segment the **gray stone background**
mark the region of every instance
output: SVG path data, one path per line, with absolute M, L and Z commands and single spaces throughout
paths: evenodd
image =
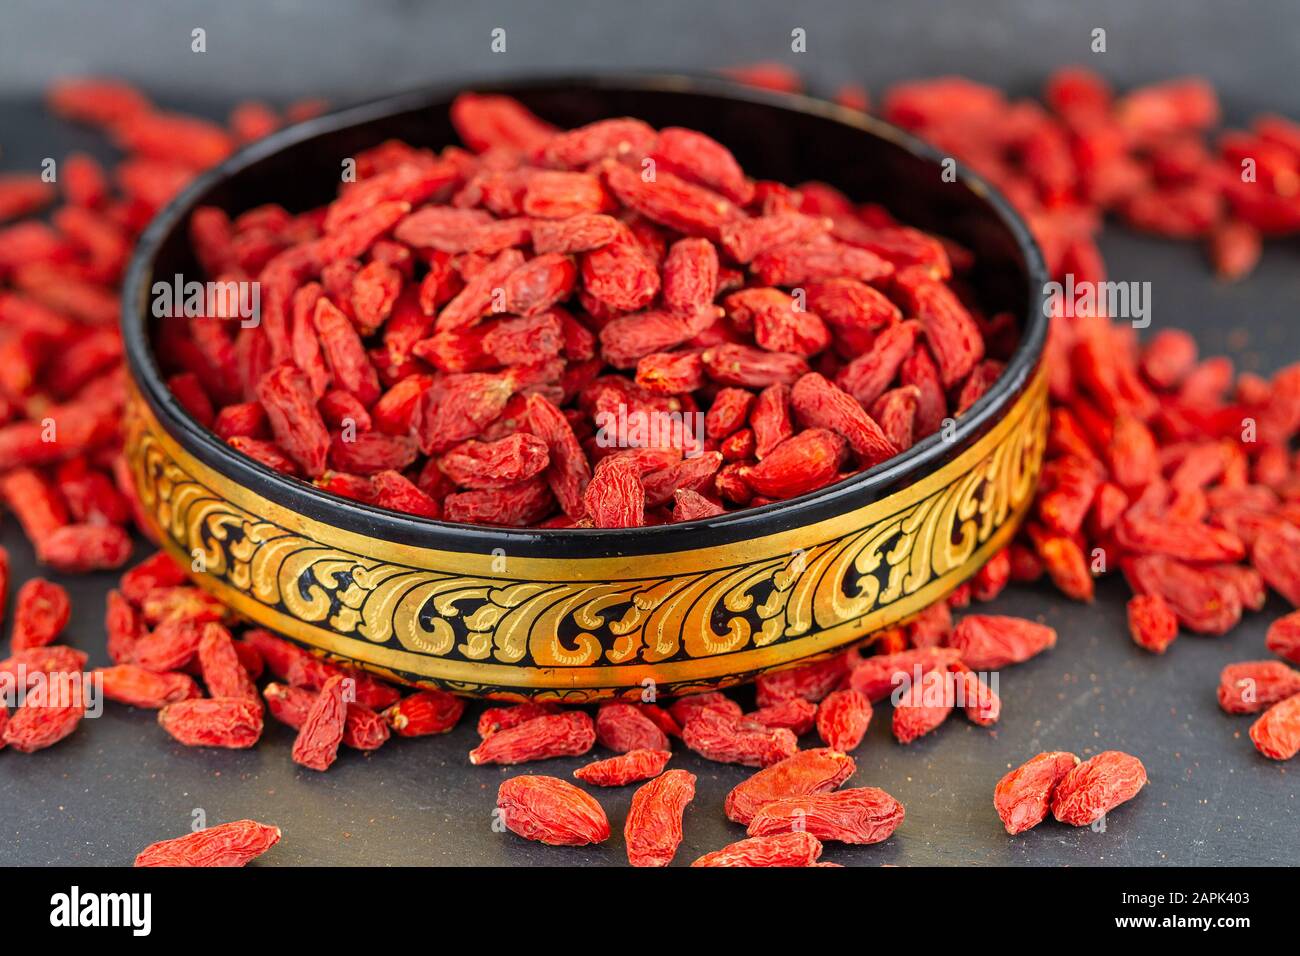
M 325 96 L 340 104 L 436 81 L 629 69 L 697 71 L 764 58 L 796 65 L 822 93 L 846 81 L 865 83 L 877 96 L 889 81 L 956 71 L 1028 95 L 1060 62 L 1087 62 L 1118 86 L 1198 72 L 1217 84 L 1230 122 L 1270 109 L 1300 118 L 1300 8 L 1292 2 L 907 2 L 683 2 L 354 3 L 36 2 L 5 0 L 0 13 L 0 168 L 14 168 L 99 143 L 96 137 L 48 119 L 38 101 L 46 82 L 69 71 L 118 75 L 138 82 L 162 103 L 221 116 L 240 97 Z M 883 786 L 906 804 L 907 820 L 890 841 L 872 848 L 828 847 L 825 858 L 852 865 L 1078 865 L 1295 864 L 1300 858 L 1296 769 L 1259 758 L 1244 733 L 1250 721 L 1223 716 L 1213 700 L 1218 671 L 1227 662 L 1264 656 L 1263 629 L 1285 608 L 1276 600 L 1225 639 L 1183 636 L 1163 659 L 1138 652 L 1125 634 L 1123 585 L 1109 580 L 1092 606 L 1073 606 L 1045 587 L 1008 591 L 990 611 L 1041 617 L 1061 632 L 1056 650 L 1002 675 L 1004 718 L 991 733 L 955 720 L 907 749 L 893 743 L 883 707 L 858 753 L 857 784 Z M 273 724 L 261 745 L 248 753 L 190 750 L 171 743 L 148 712 L 113 706 L 66 741 L 38 755 L 0 754 L 0 863 L 122 865 L 153 840 L 186 832 L 196 807 L 213 823 L 248 816 L 278 824 L 286 835 L 266 864 L 620 864 L 624 859 L 620 829 L 632 788 L 601 792 L 616 835 L 601 848 L 555 849 L 492 832 L 490 814 L 502 770 L 469 767 L 464 755 L 475 742 L 472 714 L 448 737 L 394 742 L 369 758 L 346 752 L 327 775 L 302 770 L 288 760 L 292 732 Z M 1214 282 L 1197 247 L 1142 238 L 1113 227 L 1102 242 L 1113 278 L 1153 282 L 1154 324 L 1190 327 L 1208 352 L 1230 351 L 1243 368 L 1270 370 L 1300 357 L 1295 320 L 1300 294 L 1300 251 L 1294 241 L 1269 246 L 1259 273 L 1238 287 Z M 1111 815 L 1105 833 L 1049 825 L 1008 840 L 991 808 L 991 787 L 1006 769 L 1042 749 L 1070 749 L 1085 755 L 1115 747 L 1143 758 L 1152 782 L 1137 799 Z M 719 811 L 724 793 L 749 772 L 679 754 L 673 760 L 700 776 L 679 863 L 743 836 Z M 113 575 L 67 579 L 76 608 L 67 639 L 103 663 L 102 601 Z M 16 582 L 35 572 L 30 549 L 10 520 L 0 538 L 11 552 Z M 567 776 L 583 760 L 564 760 L 525 769 Z M 508 53 L 488 53 L 489 31 L 506 28 Z M 1092 28 L 1107 29 L 1108 53 L 1087 51 Z M 807 29 L 808 53 L 789 52 L 790 29 Z M 207 29 L 207 54 L 190 53 L 190 30 Z

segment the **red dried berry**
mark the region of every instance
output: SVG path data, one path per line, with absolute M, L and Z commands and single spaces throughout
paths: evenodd
M 962 662 L 956 662 L 947 666 L 951 677 L 955 703 L 961 706 L 967 718 L 973 723 L 979 726 L 991 726 L 1000 718 L 1001 700 L 988 686 L 981 677 Z
M 48 645 L 54 641 L 66 625 L 71 615 L 71 605 L 67 592 L 62 586 L 41 578 L 31 578 L 18 590 L 10 648 L 15 652 Z
M 281 831 L 277 827 L 261 824 L 251 820 L 242 820 L 206 828 L 175 839 L 157 842 L 147 847 L 135 857 L 134 867 L 240 867 L 261 855 L 281 840 Z
M 700 857 L 692 863 L 692 867 L 803 867 L 815 865 L 821 854 L 822 848 L 820 841 L 808 832 L 795 832 L 748 838 Z
M 701 710 L 683 725 L 682 740 L 688 747 L 707 759 L 725 763 L 738 763 L 750 766 L 766 767 L 778 763 L 793 754 L 798 748 L 796 736 L 790 730 L 783 728 L 769 728 L 753 720 L 706 708 Z
M 576 710 L 561 713 L 539 716 L 507 729 L 500 730 L 483 739 L 479 746 L 470 752 L 469 759 L 472 764 L 515 764 L 564 756 L 580 755 L 589 751 L 596 742 L 596 734 L 592 719 L 586 714 Z
M 812 663 L 793 668 L 761 675 L 756 682 L 758 705 L 762 707 L 794 697 L 801 697 L 815 703 L 821 701 L 833 690 L 839 686 L 849 672 L 849 657 L 841 653 Z
M 861 742 L 869 725 L 872 714 L 871 702 L 859 692 L 850 688 L 831 692 L 822 702 L 817 711 L 816 724 L 819 736 L 832 749 L 845 752 L 855 750 Z
M 197 649 L 197 655 L 204 683 L 212 697 L 244 697 L 255 701 L 260 699 L 252 678 L 244 668 L 229 631 L 219 623 L 209 623 L 202 626 Z
M 959 621 L 948 641 L 948 646 L 957 650 L 963 662 L 977 670 L 990 671 L 1025 661 L 1054 646 L 1056 642 L 1056 632 L 1052 628 L 1019 618 L 989 615 L 968 615 Z
M 952 711 L 954 698 L 950 676 L 947 671 L 934 670 L 923 675 L 920 681 L 911 682 L 902 691 L 894 707 L 892 719 L 892 731 L 897 741 L 902 744 L 909 744 L 936 729 L 945 721 Z
M 864 787 L 847 789 L 808 796 L 785 798 L 771 802 L 759 809 L 749 824 L 747 832 L 752 836 L 767 836 L 780 833 L 806 832 L 820 840 L 863 845 L 881 842 L 888 839 L 904 820 L 904 807 L 886 792 L 877 788 Z
M 508 707 L 495 707 L 484 710 L 478 719 L 477 730 L 480 738 L 485 738 L 499 731 L 513 727 L 539 716 L 555 713 L 557 709 L 554 705 L 531 701 Z
M 1087 826 L 1094 823 L 1119 805 L 1134 797 L 1147 782 L 1146 770 L 1138 758 L 1118 751 L 1105 751 L 1071 769 L 1060 781 L 1052 795 L 1052 814 L 1060 822 L 1076 826 Z
M 455 727 L 464 711 L 465 701 L 460 697 L 435 689 L 425 689 L 405 697 L 385 710 L 383 714 L 388 723 L 397 734 L 410 737 L 446 733 Z
M 1221 673 L 1217 694 L 1219 703 L 1224 711 L 1235 714 L 1257 713 L 1300 692 L 1300 672 L 1277 660 L 1243 662 L 1226 665 Z
M 206 746 L 239 749 L 252 747 L 260 737 L 263 727 L 263 716 L 260 701 L 241 698 L 188 699 L 166 705 L 159 711 L 158 720 L 163 729 L 176 740 L 188 746 Z
M 1250 737 L 1257 750 L 1266 757 L 1276 760 L 1290 760 L 1300 753 L 1300 693 L 1272 705 L 1250 727 Z
M 1130 634 L 1137 645 L 1155 653 L 1163 653 L 1177 636 L 1178 623 L 1176 615 L 1159 595 L 1137 595 L 1128 600 L 1127 609 Z
M 624 830 L 628 861 L 634 867 L 667 866 L 672 860 L 682 839 L 682 819 L 686 808 L 694 797 L 696 777 L 685 770 L 675 769 L 665 772 L 641 786 L 634 794 L 629 808 Z
M 1068 752 L 1046 752 L 1038 755 L 1001 778 L 994 789 L 994 805 L 1008 833 L 1013 835 L 1035 827 L 1048 815 L 1055 790 L 1063 778 L 1079 764 L 1079 758 Z
M 64 702 L 37 696 L 29 692 L 23 704 L 15 710 L 5 723 L 0 741 L 19 752 L 30 753 L 46 748 L 64 739 L 76 729 L 85 713 L 85 705 L 81 699 Z M 74 695 L 80 697 L 79 691 L 73 690 Z
M 864 658 L 855 663 L 850 675 L 851 686 L 874 704 L 889 697 L 896 687 L 909 682 L 917 682 L 926 674 L 937 669 L 945 669 L 960 658 L 960 652 L 954 648 L 940 647 L 927 647 Z
M 784 728 L 799 736 L 811 730 L 814 725 L 819 709 L 817 705 L 799 697 L 795 697 L 765 706 L 746 715 L 747 719 L 757 722 L 768 728 Z
M 499 787 L 497 805 L 502 822 L 508 829 L 522 837 L 552 845 L 578 846 L 603 842 L 611 835 L 608 819 L 597 801 L 573 785 L 557 778 L 542 776 L 519 776 L 504 781 Z
M 283 365 L 267 373 L 257 385 L 258 396 L 277 441 L 289 454 L 306 475 L 316 478 L 324 472 L 330 444 L 330 438 L 316 405 L 311 388 L 305 375 L 291 366 Z
M 671 756 L 669 750 L 630 750 L 609 759 L 597 761 L 574 770 L 574 777 L 595 786 L 623 786 L 629 783 L 652 778 L 661 773 Z
M 729 819 L 742 824 L 748 824 L 758 810 L 772 801 L 788 797 L 805 796 L 834 790 L 854 773 L 856 765 L 851 755 L 828 748 L 819 748 L 799 752 L 754 774 L 731 790 L 725 800 L 724 809 Z
M 1266 640 L 1268 650 L 1294 663 L 1300 664 L 1300 612 L 1294 612 L 1277 619 L 1269 625 Z
M 347 709 L 344 697 L 344 684 L 349 679 L 342 675 L 337 675 L 327 680 L 307 713 L 293 745 L 292 756 L 294 762 L 317 771 L 327 770 L 336 759 L 338 748 L 343 740 Z
M 607 749 L 620 753 L 636 750 L 664 751 L 669 749 L 669 743 L 666 735 L 634 705 L 620 702 L 610 702 L 602 705 L 597 711 L 594 724 L 597 742 Z

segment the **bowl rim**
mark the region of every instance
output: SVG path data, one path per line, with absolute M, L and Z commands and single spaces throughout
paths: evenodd
M 120 319 L 126 360 L 133 381 L 161 427 L 184 449 L 225 477 L 290 510 L 345 529 L 417 546 L 473 551 L 513 548 L 572 557 L 601 553 L 656 553 L 697 548 L 702 535 L 720 543 L 759 538 L 803 522 L 780 520 L 814 507 L 822 516 L 852 511 L 862 492 L 931 473 L 954 448 L 966 448 L 1023 391 L 1041 364 L 1049 321 L 1040 304 L 1046 273 L 1044 258 L 1027 225 L 1003 195 L 958 160 L 955 179 L 986 202 L 1011 235 L 1025 263 L 1028 281 L 1022 314 L 1024 334 L 998 380 L 957 419 L 950 440 L 933 433 L 899 455 L 832 484 L 797 497 L 703 519 L 631 528 L 524 528 L 455 522 L 406 514 L 347 499 L 280 473 L 234 450 L 193 418 L 168 389 L 147 332 L 148 296 L 155 260 L 165 238 L 185 221 L 207 191 L 270 156 L 311 139 L 395 114 L 436 107 L 467 91 L 506 95 L 564 88 L 702 94 L 814 115 L 848 125 L 867 135 L 879 137 L 934 165 L 951 158 L 922 140 L 874 116 L 807 95 L 767 90 L 713 75 L 628 71 L 619 73 L 547 75 L 438 84 L 376 98 L 291 125 L 244 147 L 197 177 L 159 211 L 138 238 L 122 284 Z

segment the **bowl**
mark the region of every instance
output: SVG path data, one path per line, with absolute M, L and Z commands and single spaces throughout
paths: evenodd
M 1047 386 L 1041 363 L 1047 323 L 1041 307 L 1043 263 L 1024 225 L 990 187 L 966 171 L 945 183 L 937 153 L 888 124 L 826 102 L 742 87 L 722 80 L 665 75 L 490 83 L 405 94 L 310 120 L 257 142 L 196 181 L 160 213 L 139 241 L 123 291 L 123 336 L 133 384 L 125 421 L 127 458 L 145 516 L 162 547 L 193 569 L 195 581 L 243 617 L 326 655 L 398 681 L 480 696 L 579 703 L 606 698 L 682 694 L 726 686 L 830 652 L 907 618 L 952 591 L 1009 542 L 1032 500 L 1047 435 Z M 751 175 L 789 182 L 824 179 L 859 201 L 879 201 L 905 222 L 952 237 L 978 253 L 972 281 L 986 309 L 1011 312 L 1021 319 L 1021 340 L 1001 379 L 950 427 L 887 462 L 803 497 L 698 521 L 631 529 L 513 529 L 433 521 L 358 504 L 287 478 L 237 453 L 189 416 L 168 391 L 150 342 L 150 292 L 154 282 L 200 273 L 188 243 L 187 220 L 197 205 L 217 205 L 234 214 L 268 201 L 303 210 L 332 199 L 342 159 L 391 137 L 437 148 L 456 141 L 447 108 L 462 88 L 511 94 L 544 118 L 566 127 L 622 114 L 702 130 L 728 145 Z

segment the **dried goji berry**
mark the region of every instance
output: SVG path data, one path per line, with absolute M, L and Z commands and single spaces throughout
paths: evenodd
M 110 658 L 117 664 L 129 663 L 134 657 L 136 645 L 146 632 L 144 623 L 139 613 L 121 592 L 113 590 L 107 594 L 106 605 L 105 627 L 107 636 L 107 650 Z
M 1281 524 L 1265 530 L 1257 537 L 1251 550 L 1251 563 L 1272 589 L 1276 591 L 1294 606 L 1300 606 L 1300 528 L 1287 524 Z
M 953 626 L 951 610 L 947 602 L 939 601 L 927 608 L 907 623 L 907 635 L 909 643 L 915 648 L 924 648 L 942 645 L 951 633 Z
M 283 678 L 292 684 L 316 690 L 322 689 L 329 680 L 336 676 L 346 677 L 346 693 L 355 701 L 375 710 L 383 710 L 398 701 L 401 696 L 397 689 L 383 682 L 366 672 L 337 666 L 311 654 L 300 652 L 289 657 Z M 266 643 L 263 639 L 256 646 L 260 652 Z
M 345 675 L 336 675 L 325 682 L 307 713 L 293 745 L 292 756 L 294 762 L 317 771 L 327 770 L 336 759 L 338 748 L 343 739 L 347 711 L 344 691 Z
M 1300 692 L 1300 672 L 1279 661 L 1266 660 L 1242 662 L 1226 665 L 1221 673 L 1217 695 L 1220 706 L 1227 712 L 1236 714 L 1260 712 L 1277 703 Z
M 260 700 L 255 684 L 243 666 L 229 631 L 218 623 L 206 623 L 202 627 L 197 648 L 197 656 L 204 683 L 210 695 L 215 698 L 230 697 L 243 697 L 256 701 Z
M 895 278 L 896 287 L 901 294 L 903 306 L 917 318 L 925 332 L 926 343 L 935 360 L 945 387 L 950 387 L 964 379 L 984 356 L 984 344 L 978 328 L 969 313 L 947 286 L 910 269 L 899 273 Z
M 202 829 L 175 839 L 157 842 L 147 847 L 135 857 L 134 867 L 240 867 L 261 855 L 281 840 L 281 832 L 279 828 L 246 819 Z
M 819 710 L 818 706 L 801 697 L 793 697 L 767 705 L 745 715 L 748 720 L 755 721 L 769 728 L 787 728 L 799 737 L 813 727 Z
M 1158 594 L 1174 612 L 1180 624 L 1188 629 L 1199 633 L 1220 634 L 1230 630 L 1240 620 L 1242 609 L 1240 594 L 1234 583 L 1202 573 L 1190 565 L 1164 555 L 1145 555 L 1122 563 L 1122 569 L 1131 587 L 1139 594 Z
M 594 724 L 597 742 L 607 749 L 620 753 L 636 750 L 664 751 L 669 749 L 669 743 L 666 735 L 634 705 L 620 702 L 612 702 L 602 705 L 597 711 Z
M 886 792 L 877 788 L 864 787 L 846 789 L 813 795 L 784 798 L 768 803 L 758 810 L 749 824 L 747 832 L 753 837 L 783 833 L 806 832 L 821 841 L 834 841 L 852 844 L 872 844 L 887 840 L 904 820 L 904 807 Z
M 608 819 L 597 801 L 574 785 L 553 777 L 535 775 L 514 777 L 503 782 L 498 789 L 497 805 L 503 825 L 519 836 L 551 845 L 578 846 L 603 842 L 611 835 Z
M 627 751 L 609 759 L 596 761 L 574 770 L 574 777 L 595 786 L 623 786 L 629 783 L 652 778 L 661 773 L 671 756 L 671 752 L 667 750 L 656 750 L 639 749 Z
M 769 452 L 765 458 L 752 466 L 743 468 L 741 475 L 745 483 L 757 493 L 771 499 L 782 499 L 794 497 L 822 487 L 836 479 L 846 454 L 845 440 L 834 432 L 821 427 L 807 429 L 782 442 Z
M 750 766 L 766 767 L 779 762 L 793 754 L 798 748 L 796 736 L 786 728 L 769 728 L 753 720 L 728 714 L 722 711 L 705 708 L 699 711 L 683 725 L 682 740 L 691 749 L 708 759 L 725 763 L 738 763 Z
M 260 701 L 241 698 L 186 699 L 166 705 L 159 711 L 158 720 L 163 729 L 179 742 L 188 746 L 208 746 L 239 749 L 252 747 L 260 737 L 263 727 L 263 716 Z
M 1147 782 L 1146 770 L 1139 759 L 1123 752 L 1105 751 L 1069 770 L 1060 780 L 1052 794 L 1051 805 L 1054 817 L 1060 822 L 1078 826 L 1091 825 L 1119 805 L 1134 797 Z
M 919 681 L 910 681 L 902 691 L 894 707 L 892 718 L 892 731 L 897 741 L 902 744 L 908 744 L 938 728 L 949 716 L 953 708 L 954 698 L 950 676 L 947 671 L 933 670 L 924 674 Z
M 801 831 L 767 836 L 751 837 L 700 857 L 692 863 L 692 867 L 802 867 L 815 865 L 822 852 L 822 844 L 812 834 Z
M 871 702 L 859 692 L 850 688 L 833 691 L 823 700 L 817 710 L 816 723 L 819 736 L 828 746 L 837 751 L 848 752 L 857 748 L 866 732 L 872 715 Z
M 1295 663 L 1300 664 L 1300 612 L 1294 612 L 1277 619 L 1269 625 L 1266 640 L 1268 650 Z
M 837 386 L 866 408 L 871 407 L 886 391 L 907 358 L 914 353 L 920 327 L 916 321 L 910 320 L 890 325 L 875 335 L 870 345 L 842 368 L 837 376 Z M 819 393 L 826 390 L 817 382 Z
M 401 699 L 384 711 L 384 717 L 395 732 L 401 736 L 421 736 L 448 732 L 455 727 L 464 711 L 465 701 L 461 698 L 437 689 L 424 689 Z
M 354 702 L 348 702 L 342 740 L 343 745 L 362 751 L 376 750 L 390 737 L 389 726 L 382 715 L 369 708 Z M 263 697 L 273 717 L 295 729 L 300 729 L 319 695 L 305 688 L 271 682 L 263 690 Z
M 1177 636 L 1178 621 L 1174 613 L 1158 594 L 1148 595 L 1136 595 L 1128 601 L 1127 610 L 1129 629 L 1134 642 L 1145 649 L 1157 653 L 1163 653 Z
M 1250 727 L 1250 737 L 1256 748 L 1262 755 L 1275 760 L 1290 760 L 1300 753 L 1300 694 L 1295 694 L 1269 707 Z
M 612 455 L 600 460 L 584 493 L 585 508 L 595 527 L 602 528 L 637 527 L 645 524 L 645 492 L 640 475 L 640 470 L 634 458 L 621 455 Z
M 15 652 L 9 657 L 0 661 L 0 675 L 13 687 L 26 687 L 40 675 L 64 673 L 80 673 L 84 668 L 88 657 L 84 651 L 61 645 L 49 645 Z
M 113 569 L 119 567 L 129 559 L 132 549 L 131 538 L 124 529 L 118 526 L 84 523 L 67 525 L 52 532 L 38 543 L 38 555 L 43 564 L 65 573 L 81 573 L 89 571 Z
M 443 501 L 444 514 L 448 520 L 478 524 L 490 524 L 522 527 L 535 524 L 554 508 L 554 499 L 545 481 L 539 477 L 502 488 L 470 491 L 448 495 Z
M 896 653 L 867 657 L 855 663 L 849 677 L 852 688 L 874 703 L 889 697 L 896 687 L 905 682 L 914 682 L 926 674 L 937 669 L 943 670 L 950 664 L 960 659 L 961 655 L 957 649 L 949 647 L 923 647 Z
M 670 716 L 682 727 L 705 710 L 715 710 L 729 716 L 740 717 L 743 710 L 737 702 L 719 692 L 713 691 L 683 697 L 676 700 L 669 707 Z
M 1055 790 L 1063 778 L 1079 764 L 1079 758 L 1068 752 L 1043 752 L 1001 778 L 994 789 L 994 805 L 1008 833 L 1013 835 L 1035 827 L 1048 815 Z
M 201 696 L 201 690 L 189 675 L 175 672 L 157 673 L 132 664 L 121 664 L 112 667 L 96 669 L 93 673 L 102 680 L 103 694 L 108 699 L 138 707 L 156 709 L 177 701 Z
M 11 649 L 15 652 L 48 645 L 54 641 L 66 625 L 71 615 L 71 605 L 67 592 L 62 586 L 41 578 L 32 578 L 25 582 L 17 593 L 11 642 Z
M 897 454 L 898 450 L 864 408 L 849 395 L 815 372 L 799 378 L 790 395 L 796 416 L 813 430 L 824 427 L 842 436 L 853 450 L 864 468 Z
M 1043 568 L 1060 591 L 1072 599 L 1090 603 L 1094 596 L 1094 579 L 1079 542 L 1073 537 L 1049 532 L 1036 525 L 1030 525 L 1027 530 Z
M 164 673 L 184 668 L 195 658 L 203 635 L 204 622 L 190 619 L 178 619 L 161 622 L 152 632 L 143 634 L 133 644 L 130 662 L 156 673 Z
M 25 702 L 10 715 L 3 728 L 3 742 L 18 752 L 31 753 L 50 746 L 64 739 L 76 729 L 85 713 L 85 703 L 79 699 L 68 702 L 56 701 L 53 690 L 51 698 L 36 700 L 30 692 Z M 75 690 L 73 695 L 80 696 Z
M 948 669 L 952 677 L 955 700 L 963 709 L 966 716 L 971 722 L 981 726 L 989 726 L 997 722 L 1000 716 L 1001 702 L 999 698 L 977 673 L 973 672 L 965 663 L 959 661 L 949 665 Z
M 562 713 L 538 716 L 510 728 L 499 730 L 484 739 L 480 745 L 469 753 L 471 764 L 514 764 L 563 756 L 581 755 L 589 751 L 596 742 L 596 733 L 591 717 L 579 711 L 567 711 Z
M 849 658 L 842 653 L 802 666 L 761 675 L 756 681 L 757 701 L 760 708 L 793 697 L 800 697 L 813 702 L 819 702 L 840 685 L 849 672 Z
M 793 384 L 801 375 L 808 373 L 808 364 L 802 356 L 786 353 L 776 353 L 736 343 L 725 343 L 706 349 L 700 357 L 710 379 L 722 385 L 761 388 L 780 383 Z
M 682 839 L 682 819 L 686 808 L 694 798 L 696 777 L 685 770 L 675 769 L 665 772 L 644 784 L 633 795 L 625 824 L 625 841 L 629 863 L 634 867 L 667 866 L 672 860 Z
M 283 365 L 267 373 L 258 384 L 258 397 L 277 440 L 308 476 L 317 477 L 324 471 L 330 443 L 329 435 L 316 405 L 310 386 L 304 374 L 291 366 Z
M 948 646 L 957 650 L 962 661 L 973 669 L 989 671 L 1025 661 L 1056 645 L 1056 632 L 1052 628 L 1019 618 L 990 615 L 968 615 L 960 620 L 948 640 Z
M 734 220 L 722 225 L 719 236 L 720 243 L 732 259 L 739 263 L 749 263 L 761 253 L 773 248 L 791 243 L 808 242 L 830 231 L 833 222 L 829 218 L 806 215 L 798 212 L 781 213 Z

